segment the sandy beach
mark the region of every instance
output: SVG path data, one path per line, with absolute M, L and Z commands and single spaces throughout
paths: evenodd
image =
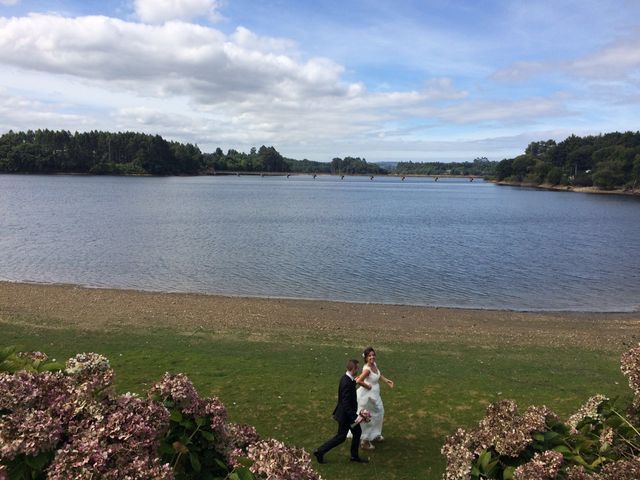
M 543 344 L 623 351 L 628 344 L 640 341 L 640 312 L 624 313 L 524 312 L 439 308 L 394 305 L 345 303 L 325 301 L 231 297 L 197 294 L 161 293 L 126 290 L 83 288 L 71 285 L 49 285 L 0 282 L 0 323 L 19 324 L 42 328 L 67 328 L 108 331 L 128 329 L 168 328 L 183 334 L 241 335 L 250 341 L 285 335 L 293 340 L 309 338 L 332 343 L 341 339 L 347 339 L 366 325 L 366 336 L 377 342 L 426 342 L 445 341 L 468 342 L 475 345 L 511 344 Z

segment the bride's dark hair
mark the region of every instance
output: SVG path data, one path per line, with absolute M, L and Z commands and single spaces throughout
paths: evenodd
M 366 348 L 363 353 L 363 357 L 366 363 L 368 355 L 372 352 L 376 353 L 375 352 L 374 348 L 369 346 L 369 347 Z

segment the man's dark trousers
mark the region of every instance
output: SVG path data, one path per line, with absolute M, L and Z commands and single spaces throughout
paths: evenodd
M 338 401 L 333 413 L 333 416 L 338 423 L 338 430 L 337 434 L 322 445 L 316 451 L 318 455 L 323 456 L 330 450 L 345 441 L 349 430 L 351 430 L 353 436 L 351 446 L 351 458 L 359 458 L 358 452 L 360 439 L 362 432 L 360 425 L 358 424 L 353 427 L 350 426 L 357 419 L 357 401 L 355 383 L 349 376 L 345 374 L 340 381 L 338 393 Z
M 317 449 L 317 452 L 322 455 L 326 454 L 328 451 L 344 442 L 346 440 L 347 434 L 350 428 L 350 423 L 339 423 L 338 431 L 336 435 L 330 439 Z M 351 429 L 352 434 L 351 453 L 351 458 L 358 458 L 359 454 L 359 444 L 362 431 L 359 424 L 352 428 Z

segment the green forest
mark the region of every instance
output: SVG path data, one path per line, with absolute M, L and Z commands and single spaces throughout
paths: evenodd
M 393 173 L 404 175 L 454 175 L 490 177 L 494 175 L 495 167 L 497 162 L 490 161 L 485 157 L 473 159 L 473 162 L 451 162 L 447 163 L 439 162 L 402 162 L 398 163 Z
M 114 133 L 97 131 L 73 134 L 68 131 L 32 130 L 24 132 L 9 132 L 0 136 L 0 173 L 71 173 L 137 175 L 197 175 L 230 172 L 264 172 L 378 174 L 386 172 L 377 166 L 357 157 L 334 158 L 331 163 L 284 158 L 273 146 L 268 147 L 252 148 L 248 154 L 231 149 L 225 154 L 219 147 L 212 153 L 203 153 L 197 145 L 167 141 L 160 136 L 129 132 Z
M 9 132 L 0 136 L 0 173 L 76 173 L 130 175 L 200 175 L 235 172 L 312 173 L 347 175 L 359 174 L 436 175 L 472 175 L 519 183 L 583 186 L 595 186 L 603 189 L 626 188 L 640 188 L 640 132 L 611 133 L 595 136 L 580 137 L 573 135 L 560 142 L 549 140 L 530 143 L 522 155 L 495 163 L 482 156 L 467 162 L 400 162 L 393 168 L 385 169 L 360 157 L 333 158 L 330 162 L 323 162 L 285 158 L 272 146 L 253 147 L 248 154 L 230 148 L 225 154 L 220 147 L 212 153 L 203 153 L 197 145 L 167 141 L 160 136 L 131 132 L 114 133 L 95 131 L 81 133 L 65 131 L 31 130 L 24 132 Z
M 627 189 L 635 189 L 640 187 L 640 132 L 615 132 L 601 135 L 580 137 L 573 135 L 558 143 L 552 140 L 533 142 L 526 148 L 525 153 L 514 158 L 500 161 L 495 168 L 495 178 L 500 181 L 540 184 L 584 186 L 594 186 L 604 189 L 622 188 Z

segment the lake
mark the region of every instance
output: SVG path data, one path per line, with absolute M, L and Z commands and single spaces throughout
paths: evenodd
M 205 177 L 135 177 L 0 175 L 0 279 L 176 292 L 198 292 L 229 295 L 313 299 L 494 309 L 595 311 L 632 311 L 640 309 L 640 198 L 547 191 L 500 186 L 481 181 L 421 178 L 389 178 L 305 176 L 277 177 L 227 176 Z

